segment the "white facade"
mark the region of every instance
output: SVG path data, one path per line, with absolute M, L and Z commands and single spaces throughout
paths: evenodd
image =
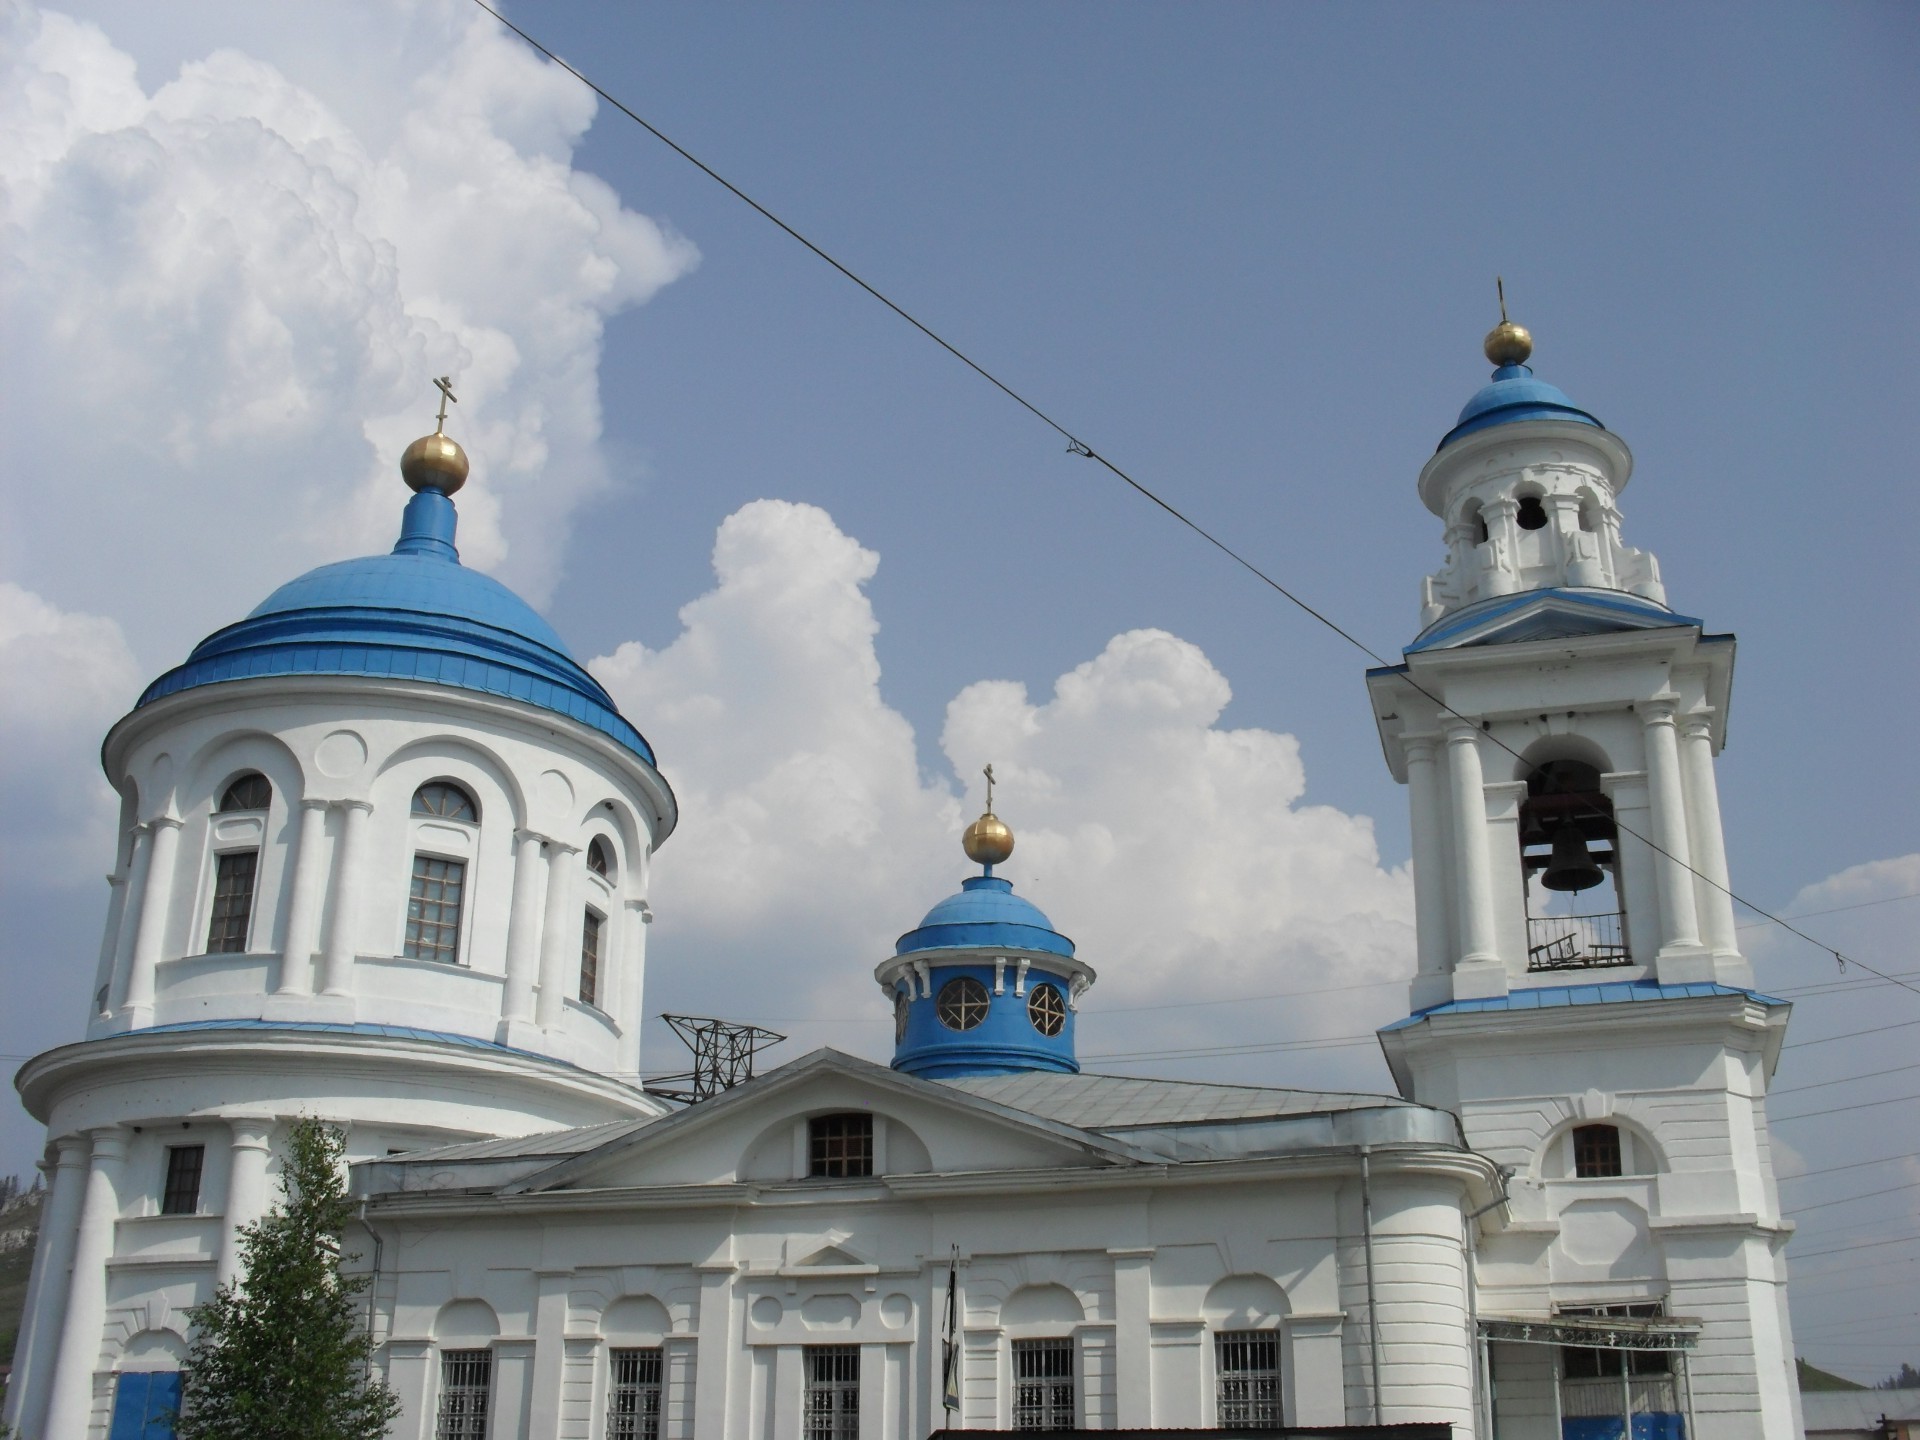
M 674 1114 L 638 1089 L 649 857 L 674 824 L 674 799 L 624 720 L 460 684 L 369 673 L 220 674 L 143 703 L 108 735 L 103 761 L 125 804 L 87 1038 L 30 1061 L 17 1085 L 49 1133 L 50 1190 L 6 1415 L 28 1440 L 104 1437 L 141 1376 L 177 1371 L 188 1342 L 184 1311 L 236 1271 L 238 1229 L 273 1201 L 275 1148 L 291 1118 L 312 1114 L 346 1127 L 381 1367 L 402 1398 L 399 1440 L 435 1440 L 449 1405 L 485 1405 L 493 1440 L 609 1440 L 614 1416 L 657 1407 L 663 1437 L 800 1437 L 809 1408 L 857 1405 L 840 1433 L 904 1440 L 943 1426 L 1007 1430 L 1041 1412 L 1085 1429 L 1426 1423 L 1489 1440 L 1583 1440 L 1614 1402 L 1706 1440 L 1799 1435 L 1778 1206 L 1763 1106 L 1788 1007 L 1755 993 L 1733 926 L 1713 761 L 1726 739 L 1733 642 L 1668 609 L 1655 560 L 1622 544 L 1618 502 L 1632 459 L 1619 440 L 1509 364 L 1422 471 L 1420 496 L 1445 523 L 1448 563 L 1425 587 L 1422 637 L 1368 681 L 1389 767 L 1410 790 L 1418 929 L 1409 1018 L 1381 1032 L 1398 1096 L 1324 1094 L 1072 1074 L 1073 1004 L 1093 968 L 1002 882 L 975 878 L 879 976 L 901 992 L 901 1045 L 943 1045 L 935 961 L 987 1016 L 929 1078 L 822 1051 Z M 408 958 L 427 861 L 463 867 L 437 958 Z M 418 495 L 399 549 L 453 567 L 451 504 Z M 244 920 L 222 909 L 223 856 L 254 855 Z M 1579 913 L 1550 892 L 1579 857 L 1604 913 Z M 1065 978 L 1066 1013 L 1030 1011 L 1029 963 Z M 423 787 L 457 786 L 473 815 L 419 813 Z M 478 634 L 511 608 L 462 580 Z M 954 1409 L 944 1404 L 947 1286 L 954 1286 Z M 1477 405 L 1507 382 L 1529 385 L 1530 408 Z M 265 804 L 222 805 L 245 775 L 271 787 Z M 529 624 L 499 648 L 548 645 Z

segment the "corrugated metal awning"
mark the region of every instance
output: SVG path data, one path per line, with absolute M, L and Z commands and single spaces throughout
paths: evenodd
M 1482 1316 L 1476 1324 L 1481 1338 L 1492 1341 L 1631 1351 L 1668 1351 L 1693 1349 L 1699 1340 L 1700 1321 L 1682 1317 L 1634 1318 L 1597 1315 L 1560 1315 L 1547 1318 Z

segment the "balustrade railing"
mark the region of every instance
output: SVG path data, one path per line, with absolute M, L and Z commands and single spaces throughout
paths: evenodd
M 1617 912 L 1609 914 L 1532 917 L 1528 919 L 1528 971 L 1533 972 L 1626 966 L 1633 963 L 1624 939 L 1623 916 Z

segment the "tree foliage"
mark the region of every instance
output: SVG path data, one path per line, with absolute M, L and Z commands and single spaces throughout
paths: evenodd
M 176 1425 L 177 1440 L 376 1440 L 385 1435 L 400 1406 L 397 1398 L 371 1371 L 372 1343 L 359 1312 L 359 1298 L 370 1282 L 367 1276 L 342 1274 L 341 1235 L 353 1213 L 340 1172 L 345 1140 L 340 1131 L 313 1120 L 301 1120 L 292 1129 L 283 1175 L 284 1199 L 261 1220 L 243 1228 L 240 1274 L 190 1313 L 196 1333 L 183 1375 L 182 1414 Z

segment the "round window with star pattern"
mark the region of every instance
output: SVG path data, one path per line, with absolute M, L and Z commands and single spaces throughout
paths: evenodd
M 907 992 L 903 990 L 895 990 L 894 1015 L 896 1044 L 903 1043 L 907 1032 L 910 1008 Z
M 938 993 L 936 1011 L 939 1019 L 946 1028 L 958 1031 L 970 1030 L 980 1025 L 986 1017 L 989 1004 L 988 994 L 983 984 L 974 978 L 964 976 L 948 981 Z
M 1042 982 L 1031 988 L 1028 1000 L 1028 1013 L 1033 1026 L 1044 1036 L 1057 1037 L 1063 1029 L 1066 1015 L 1066 1006 L 1060 990 L 1052 984 Z

